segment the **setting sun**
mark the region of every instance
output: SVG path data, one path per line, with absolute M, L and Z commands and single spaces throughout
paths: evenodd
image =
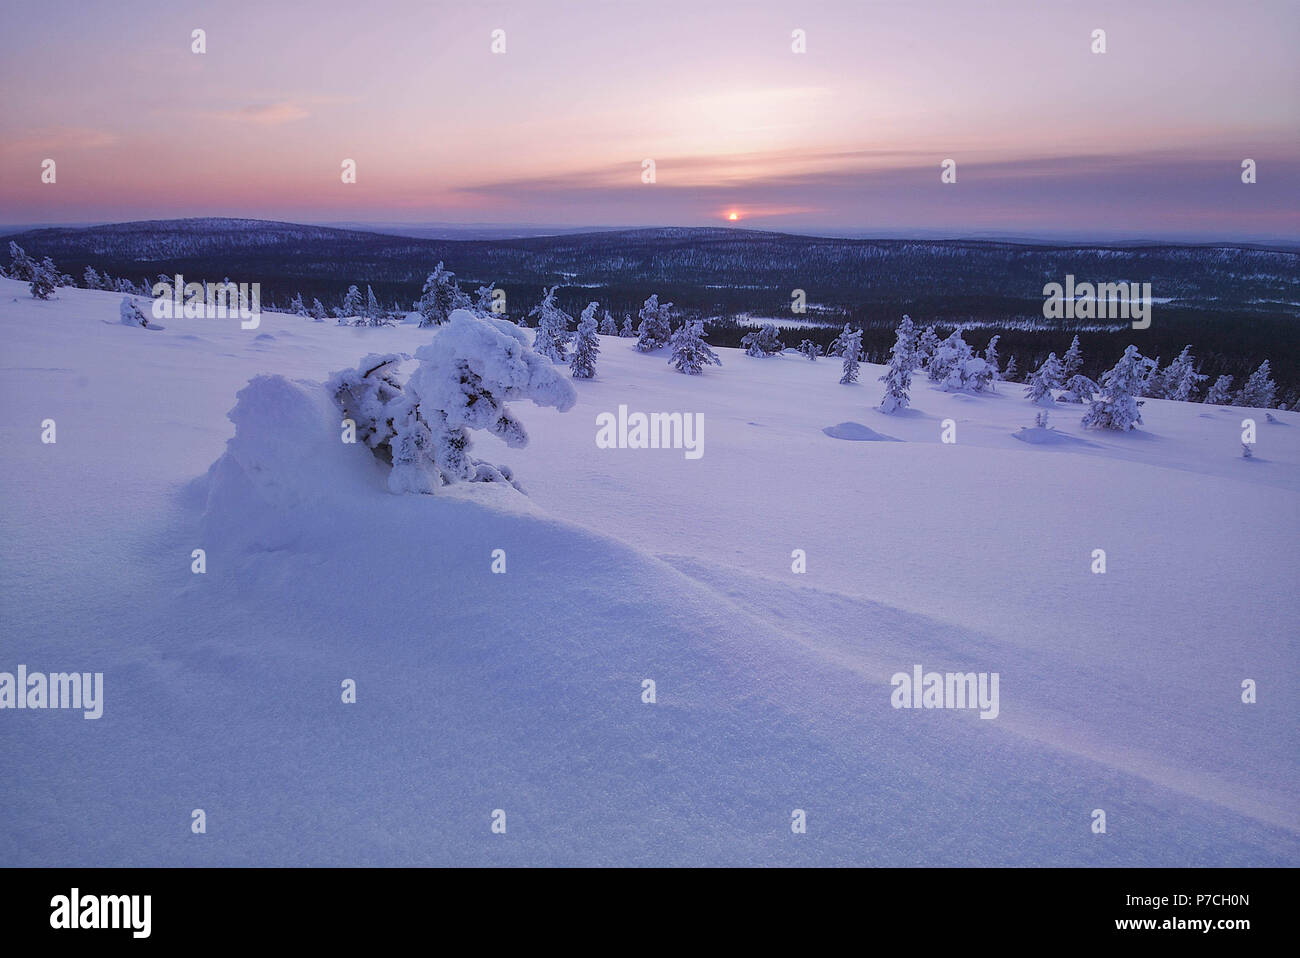
M 728 214 L 727 219 L 730 221 L 736 221 L 740 218 L 738 213 L 733 211 Z

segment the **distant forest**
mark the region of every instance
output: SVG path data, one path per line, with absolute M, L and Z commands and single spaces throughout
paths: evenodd
M 864 359 L 883 362 L 903 313 L 943 334 L 958 325 L 975 327 L 963 336 L 976 348 L 1000 334 L 999 355 L 1016 357 L 1019 370 L 1034 369 L 1052 350 L 1061 355 L 1077 331 L 1087 360 L 1084 373 L 1095 378 L 1116 361 L 1128 343 L 1166 364 L 1188 343 L 1209 379 L 1228 373 L 1238 386 L 1265 359 L 1269 359 L 1281 398 L 1293 403 L 1300 392 L 1300 253 L 1291 250 L 1234 246 L 1045 246 L 986 241 L 919 241 L 820 238 L 734 229 L 647 229 L 496 240 L 436 240 L 253 220 L 199 219 L 33 230 L 1 238 L 18 242 L 35 258 L 51 257 L 62 271 L 79 278 L 87 265 L 137 283 L 180 272 L 188 281 L 260 282 L 263 308 L 283 308 L 296 293 L 335 307 L 349 285 L 371 286 L 382 303 L 410 310 L 427 276 L 441 260 L 471 297 L 477 287 L 493 284 L 507 292 L 507 317 L 522 322 L 548 286 L 559 284 L 558 303 L 574 317 L 593 299 L 619 319 L 633 317 L 649 294 L 674 303 L 682 318 L 704 319 L 712 345 L 736 346 L 755 321 L 817 323 L 782 333 L 787 346 L 806 338 L 825 347 L 847 322 L 863 330 Z M 1151 328 L 1135 331 L 1123 320 L 1048 321 L 1042 315 L 1044 283 L 1063 282 L 1068 273 L 1081 282 L 1150 282 L 1154 299 Z M 806 294 L 807 312 L 791 313 L 792 292 L 798 288 Z

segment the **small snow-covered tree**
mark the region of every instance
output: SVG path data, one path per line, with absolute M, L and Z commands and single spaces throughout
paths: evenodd
M 573 354 L 570 360 L 571 373 L 574 378 L 589 379 L 594 377 L 596 359 L 600 350 L 595 314 L 598 304 L 592 301 L 583 311 L 579 320 Z
M 445 268 L 444 264 L 439 261 L 434 271 L 428 274 L 422 290 L 421 298 L 414 304 L 416 310 L 421 314 L 420 327 L 436 326 L 445 323 L 453 310 L 460 308 L 469 308 L 471 304 L 467 295 L 461 291 L 453 273 Z
M 672 303 L 659 304 L 657 293 L 653 294 L 645 302 L 639 312 L 638 341 L 635 348 L 639 351 L 648 352 L 658 349 L 667 344 L 671 337 L 671 313 Z
M 1015 354 L 1008 358 L 1007 364 L 1001 375 L 1002 380 L 1009 382 L 1018 382 L 1019 371 L 1017 367 Z
M 1218 377 L 1212 385 L 1204 400 L 1205 404 L 1226 406 L 1232 403 L 1231 386 L 1234 376 L 1224 374 Z
M 324 322 L 327 314 L 324 306 L 318 298 L 314 298 L 311 310 L 311 316 L 315 322 Z
M 841 337 L 841 354 L 843 358 L 842 373 L 840 384 L 853 384 L 858 381 L 859 371 L 859 358 L 861 351 L 862 330 L 855 330 L 849 331 L 846 324 L 846 330 Z
M 557 285 L 544 290 L 541 302 L 531 310 L 528 315 L 537 318 L 537 334 L 534 340 L 534 348 L 556 363 L 564 363 L 567 357 L 567 346 L 573 340 L 568 328 L 571 318 L 556 302 Z
M 630 314 L 625 314 L 619 334 L 622 338 L 632 338 L 636 335 L 633 328 Z
M 1138 401 L 1139 396 L 1154 366 L 1154 361 L 1142 356 L 1135 345 L 1129 345 L 1116 365 L 1103 375 L 1100 395 L 1092 400 L 1088 411 L 1081 420 L 1085 428 L 1106 428 L 1124 431 L 1131 430 L 1142 423 Z
M 605 336 L 618 336 L 618 328 L 617 324 L 609 310 L 606 309 L 599 326 L 599 334 Z
M 367 324 L 371 326 L 376 326 L 383 325 L 385 318 L 381 307 L 372 289 L 368 284 L 367 288 L 366 303 L 364 315 Z
M 896 330 L 896 340 L 891 350 L 890 360 L 885 374 L 878 379 L 885 383 L 885 391 L 880 406 L 883 412 L 890 413 L 907 407 L 910 403 L 909 393 L 912 371 L 917 360 L 916 347 L 916 336 L 913 325 L 909 317 L 905 315 Z
M 1000 336 L 995 334 L 990 339 L 984 352 L 984 359 L 989 368 L 988 375 L 990 382 L 997 381 L 1001 378 L 999 357 L 997 351 L 997 346 Z
M 927 376 L 930 381 L 941 383 L 946 381 L 953 366 L 972 357 L 973 353 L 962 337 L 960 329 L 956 329 L 944 340 L 935 346 L 927 365 Z
M 799 343 L 798 351 L 810 361 L 816 361 L 818 353 L 816 344 L 812 340 L 804 339 Z
M 476 289 L 475 300 L 471 311 L 481 317 L 497 317 L 501 318 L 494 308 L 495 304 L 495 282 L 485 286 L 481 286 Z
M 35 277 L 39 265 L 27 254 L 25 250 L 14 241 L 9 241 L 9 250 L 11 257 L 11 263 L 7 271 L 8 278 L 20 281 L 31 282 Z
M 842 357 L 844 352 L 844 346 L 846 339 L 851 334 L 850 324 L 846 322 L 842 331 L 830 344 L 827 355 L 833 357 Z
M 1049 405 L 1054 402 L 1052 390 L 1062 386 L 1061 378 L 1063 371 L 1062 364 L 1053 351 L 1030 377 L 1025 392 L 1025 396 L 1037 405 Z
M 1062 359 L 1062 383 L 1066 383 L 1082 370 L 1083 360 L 1079 338 L 1076 334 Z
M 394 422 L 395 402 L 404 398 L 403 387 L 398 376 L 399 364 L 407 357 L 397 353 L 383 354 L 367 354 L 356 368 L 334 372 L 327 382 L 327 387 L 345 416 L 355 424 L 357 438 L 377 453 L 381 459 L 391 464 L 392 456 L 391 442 L 396 433 Z
M 1160 362 L 1160 356 L 1156 356 L 1152 361 L 1151 369 L 1147 369 L 1147 375 L 1141 384 L 1141 395 L 1148 399 L 1165 399 L 1165 376 L 1161 373 Z
M 86 289 L 99 289 L 102 281 L 96 270 L 91 266 L 87 266 L 83 274 L 83 281 Z
M 1195 361 L 1191 354 L 1191 345 L 1185 347 L 1171 366 L 1171 372 L 1164 388 L 1165 396 L 1172 400 L 1184 402 L 1194 402 L 1201 385 L 1208 377 L 1198 372 L 1195 365 Z
M 765 358 L 779 353 L 785 348 L 780 339 L 775 324 L 765 324 L 759 329 L 751 332 L 741 339 L 741 345 L 745 347 L 746 355 L 759 358 Z
M 1165 369 L 1156 374 L 1158 380 L 1149 387 L 1149 395 L 1172 400 L 1191 401 L 1198 384 L 1206 378 L 1195 372 L 1195 361 L 1191 354 L 1191 346 L 1187 345 L 1180 353 Z
M 120 304 L 119 311 L 120 322 L 124 325 L 139 327 L 149 327 L 148 319 L 135 300 L 128 296 L 123 298 Z
M 364 307 L 364 300 L 357 286 L 352 284 L 347 291 L 341 305 L 337 311 L 339 325 L 349 325 L 355 320 L 361 317 Z
M 1255 408 L 1274 408 L 1275 402 L 1276 386 L 1271 377 L 1270 364 L 1268 360 L 1264 360 L 1258 368 L 1253 372 L 1237 395 L 1234 405 Z
M 945 391 L 960 391 L 964 390 L 983 391 L 991 382 L 991 369 L 986 361 L 973 355 L 973 349 L 964 341 L 959 328 L 937 346 L 931 358 L 927 372 L 928 377 L 938 382 Z
M 299 291 L 295 296 L 291 302 L 290 307 L 290 311 L 295 315 L 305 317 L 308 315 L 305 305 L 304 305 L 301 293 Z
M 431 493 L 440 485 L 466 481 L 508 481 L 515 484 L 509 468 L 495 466 L 471 457 L 470 430 L 486 430 L 516 449 L 528 445 L 527 432 L 506 402 L 524 398 L 540 406 L 551 406 L 564 413 L 577 401 L 573 386 L 555 370 L 552 361 L 529 347 L 525 331 L 507 320 L 475 317 L 468 309 L 455 310 L 430 343 L 415 351 L 419 365 L 406 384 L 404 401 L 395 409 L 392 449 L 393 470 L 388 480 L 391 491 Z
M 1092 398 L 1099 390 L 1099 386 L 1089 378 L 1080 374 L 1074 374 L 1064 385 L 1065 392 L 1059 401 L 1078 403 L 1091 402 Z
M 940 343 L 940 339 L 932 326 L 926 326 L 916 341 L 917 368 L 927 368 L 936 349 Z
M 707 335 L 704 330 L 702 321 L 692 321 L 688 320 L 673 333 L 670 340 L 671 356 L 669 363 L 680 372 L 689 375 L 699 375 L 704 365 L 710 364 L 722 366 L 721 360 L 705 341 Z
M 50 257 L 45 257 L 40 264 L 35 267 L 35 271 L 29 283 L 29 288 L 33 298 L 47 300 L 51 298 L 60 280 L 60 275 L 58 271 Z

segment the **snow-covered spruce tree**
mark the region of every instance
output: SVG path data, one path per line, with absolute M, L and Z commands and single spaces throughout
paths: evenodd
M 1258 368 L 1253 372 L 1237 395 L 1234 405 L 1255 408 L 1273 408 L 1275 404 L 1276 385 L 1271 378 L 1270 364 L 1268 360 L 1264 360 Z
M 1124 431 L 1131 430 L 1142 423 L 1137 399 L 1152 371 L 1154 361 L 1142 356 L 1135 345 L 1129 345 L 1116 365 L 1104 374 L 1101 383 L 1101 395 L 1093 399 L 1088 411 L 1081 420 L 1083 426 L 1089 428 L 1106 428 Z
M 528 315 L 537 318 L 537 331 L 533 348 L 557 363 L 566 362 L 566 349 L 572 338 L 568 328 L 571 318 L 555 301 L 558 285 L 544 290 L 541 302 L 531 310 Z
M 15 241 L 10 241 L 9 250 L 11 257 L 11 262 L 7 272 L 8 277 L 15 280 L 26 282 L 31 282 L 35 277 L 39 265 Z
M 29 288 L 33 298 L 47 300 L 52 297 L 59 282 L 60 274 L 52 261 L 49 257 L 45 257 L 40 264 L 35 267 L 35 271 L 29 283 Z
M 308 315 L 305 305 L 304 305 L 301 293 L 299 291 L 295 296 L 291 302 L 289 308 L 292 313 L 297 316 L 304 317 Z
M 1224 374 L 1218 377 L 1212 385 L 1204 400 L 1205 404 L 1225 406 L 1230 405 L 1232 401 L 1231 388 L 1233 376 Z
M 1062 382 L 1066 383 L 1081 371 L 1083 363 L 1082 353 L 1079 339 L 1076 334 L 1062 359 Z
M 952 366 L 957 362 L 970 358 L 973 354 L 961 335 L 960 329 L 956 329 L 944 340 L 936 345 L 931 353 L 926 367 L 928 380 L 942 384 L 947 378 Z
M 687 320 L 673 334 L 670 340 L 671 356 L 669 363 L 680 372 L 689 375 L 699 375 L 706 364 L 722 365 L 721 360 L 704 341 L 707 335 L 703 328 L 703 321 L 693 321 Z
M 843 358 L 842 375 L 839 384 L 852 384 L 857 383 L 859 374 L 859 357 L 861 353 L 861 346 L 862 330 L 849 331 L 846 323 L 846 331 L 842 334 L 841 353 Z
M 1181 388 L 1189 372 L 1194 373 L 1195 360 L 1191 355 L 1191 346 L 1187 345 L 1169 365 L 1157 373 L 1158 382 L 1151 387 L 1151 395 L 1172 400 L 1177 399 Z M 1188 385 L 1195 387 L 1196 382 L 1194 378 Z
M 638 338 L 635 348 L 642 352 L 650 352 L 658 349 L 667 344 L 671 337 L 671 313 L 672 303 L 659 304 L 657 294 L 652 294 L 644 303 L 639 313 L 640 322 L 637 328 Z
M 917 339 L 916 351 L 917 361 L 917 368 L 928 368 L 932 357 L 940 342 L 939 337 L 932 326 L 926 326 Z
M 314 298 L 311 310 L 311 316 L 315 322 L 324 322 L 326 317 L 326 311 L 324 306 L 318 298 Z
M 357 286 L 352 284 L 347 291 L 341 305 L 336 311 L 339 325 L 349 325 L 356 319 L 360 317 L 364 308 L 364 300 Z
M 1163 393 L 1164 378 L 1161 374 L 1160 357 L 1156 356 L 1146 374 L 1139 394 L 1146 398 L 1164 398 Z
M 580 379 L 590 379 L 594 377 L 596 359 L 600 350 L 595 314 L 598 304 L 592 301 L 583 311 L 579 320 L 573 354 L 570 360 L 571 376 Z
M 632 338 L 636 335 L 633 328 L 630 314 L 625 314 L 619 334 L 622 338 Z
M 997 381 L 1001 378 L 1000 367 L 1000 360 L 997 351 L 997 344 L 1001 336 L 996 334 L 990 338 L 985 350 L 983 357 L 989 368 L 988 376 L 990 383 Z
M 474 303 L 471 310 L 476 315 L 482 317 L 495 317 L 504 318 L 494 311 L 495 282 L 485 286 L 481 286 L 476 289 Z
M 415 351 L 419 365 L 406 384 L 404 398 L 395 404 L 391 445 L 393 466 L 388 483 L 391 491 L 431 493 L 440 485 L 466 481 L 508 481 L 517 486 L 509 469 L 489 464 L 471 457 L 470 430 L 483 429 L 516 448 L 528 445 L 527 431 L 505 403 L 521 398 L 565 412 L 577 401 L 574 387 L 554 367 L 552 361 L 529 347 L 525 331 L 505 319 L 476 317 L 468 309 L 455 310 L 430 343 Z
M 386 319 L 372 288 L 368 285 L 367 290 L 365 311 L 364 316 L 366 324 L 370 326 L 377 326 L 384 325 Z
M 797 350 L 810 361 L 816 361 L 818 353 L 816 345 L 813 341 L 805 339 L 800 342 Z
M 741 338 L 741 345 L 745 347 L 745 354 L 752 357 L 763 358 L 778 354 L 785 348 L 780 339 L 775 325 L 769 323 Z
M 607 308 L 599 325 L 599 333 L 603 336 L 618 336 L 618 328 L 617 324 L 609 310 Z
M 133 298 L 127 296 L 122 299 L 119 309 L 120 322 L 124 325 L 139 327 L 148 327 L 149 323 L 147 317 Z
M 844 352 L 844 343 L 851 332 L 850 328 L 850 324 L 846 322 L 842 331 L 831 343 L 828 350 L 828 356 L 835 357 L 842 357 Z
M 1166 389 L 1166 396 L 1174 401 L 1189 402 L 1196 401 L 1196 394 L 1200 391 L 1201 384 L 1209 377 L 1198 372 L 1188 346 L 1183 351 L 1174 363 L 1179 372 L 1176 383 L 1171 380 Z
M 87 266 L 83 274 L 83 281 L 86 289 L 99 289 L 102 281 L 96 270 L 91 266 Z
M 327 382 L 327 387 L 341 409 L 345 418 L 355 422 L 356 436 L 386 462 L 392 463 L 391 441 L 396 433 L 393 421 L 395 403 L 404 397 L 403 387 L 398 377 L 398 369 L 402 360 L 409 357 L 395 353 L 366 355 L 356 368 L 334 372 Z
M 1065 394 L 1058 401 L 1077 403 L 1091 402 L 1095 394 L 1099 391 L 1099 387 L 1094 381 L 1081 374 L 1074 374 L 1064 385 Z
M 1007 364 L 1001 375 L 1002 381 L 1013 382 L 1018 382 L 1019 371 L 1017 367 L 1015 354 L 1008 358 Z
M 959 391 L 964 390 L 983 391 L 991 382 L 991 369 L 986 361 L 974 355 L 972 349 L 964 340 L 958 328 L 934 350 L 927 372 L 928 376 L 939 383 L 944 391 Z
M 1061 381 L 1063 370 L 1062 364 L 1054 352 L 1049 355 L 1035 372 L 1031 374 L 1025 393 L 1026 398 L 1039 405 L 1051 405 L 1054 401 L 1052 390 L 1063 386 Z
M 444 324 L 454 309 L 469 307 L 468 296 L 461 291 L 453 273 L 445 268 L 443 262 L 439 261 L 434 271 L 428 274 L 420 298 L 413 306 L 421 314 L 420 327 L 429 327 Z
M 896 341 L 892 348 L 886 374 L 878 378 L 885 384 L 885 391 L 879 408 L 886 413 L 892 413 L 897 410 L 906 408 L 910 403 L 909 392 L 913 367 L 917 360 L 915 330 L 909 317 L 905 315 L 896 330 Z

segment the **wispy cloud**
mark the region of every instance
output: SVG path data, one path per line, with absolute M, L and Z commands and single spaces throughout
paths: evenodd
M 311 114 L 303 105 L 289 100 L 275 103 L 260 105 L 251 105 L 235 110 L 218 111 L 215 115 L 222 119 L 262 126 L 278 126 L 307 118 Z
M 0 154 L 11 156 L 29 155 L 33 153 L 51 154 L 57 151 L 99 149 L 118 143 L 119 137 L 112 132 L 93 128 L 71 127 L 53 127 L 27 131 L 17 137 L 4 137 L 0 142 Z

